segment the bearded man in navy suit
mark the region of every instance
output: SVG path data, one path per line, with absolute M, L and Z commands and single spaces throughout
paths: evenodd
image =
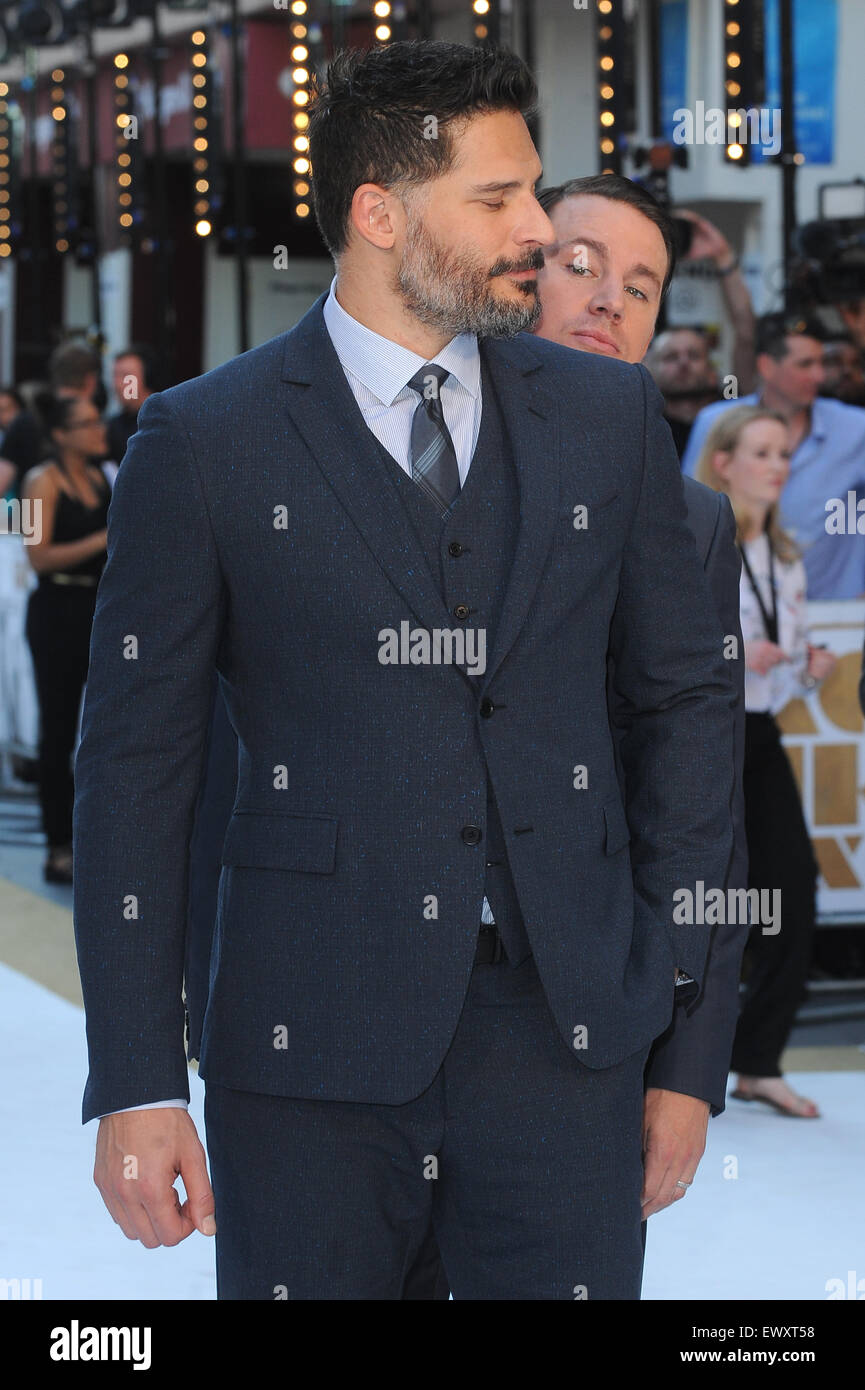
M 704 987 L 711 928 L 674 920 L 674 895 L 698 882 L 725 884 L 732 848 L 733 694 L 707 584 L 685 518 L 680 472 L 657 392 L 643 368 L 599 360 L 524 335 L 538 322 L 537 273 L 555 233 L 533 192 L 542 169 L 524 123 L 536 96 L 530 74 L 514 55 L 435 42 L 341 55 L 312 103 L 309 132 L 316 215 L 338 270 L 332 286 L 293 331 L 146 402 L 115 487 L 76 774 L 75 920 L 91 1055 L 83 1118 L 101 1117 L 95 1180 L 124 1233 L 152 1247 L 216 1228 L 220 1298 L 400 1299 L 431 1222 L 455 1299 L 637 1299 L 641 1272 L 643 1072 L 652 1043 L 672 1022 L 676 977 Z M 238 787 L 226 838 L 200 1062 L 213 1189 L 189 1115 L 182 995 L 190 836 L 206 747 L 214 671 L 239 743 Z M 662 1107 L 654 1119 L 670 1161 L 658 1179 L 657 1210 L 692 1182 L 698 1154 L 678 1148 Z M 607 706 L 610 669 L 617 701 L 615 739 Z M 122 1176 L 127 1153 L 138 1158 L 137 1178 Z M 188 1194 L 182 1206 L 172 1186 L 179 1171 Z

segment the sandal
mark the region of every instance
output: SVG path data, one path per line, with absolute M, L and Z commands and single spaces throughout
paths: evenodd
M 792 1118 L 820 1118 L 820 1113 L 815 1103 L 809 1099 L 798 1096 L 790 1089 L 790 1094 L 794 1097 L 796 1104 L 787 1104 L 773 1097 L 754 1090 L 743 1090 L 741 1085 L 731 1092 L 731 1097 L 746 1102 L 760 1102 L 768 1106 L 780 1114 Z

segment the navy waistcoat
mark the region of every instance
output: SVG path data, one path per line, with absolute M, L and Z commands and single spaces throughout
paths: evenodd
M 490 660 L 518 534 L 520 509 L 518 481 L 492 381 L 484 366 L 481 352 L 482 417 L 477 442 L 465 484 L 444 521 L 435 505 L 376 439 L 453 623 L 452 627 L 486 631 L 485 659 Z M 487 771 L 486 877 L 484 890 L 511 964 L 518 965 L 531 951 L 507 857 L 505 839 L 491 780 Z M 470 609 L 467 619 L 457 616 L 462 605 Z M 473 678 L 480 686 L 483 671 Z

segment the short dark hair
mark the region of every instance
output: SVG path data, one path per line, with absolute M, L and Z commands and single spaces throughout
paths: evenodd
M 74 395 L 64 395 L 49 388 L 44 388 L 37 393 L 34 403 L 37 418 L 46 436 L 50 437 L 53 430 L 67 428 L 79 398 Z
M 629 204 L 657 226 L 662 235 L 667 253 L 668 267 L 662 286 L 660 298 L 661 303 L 666 296 L 676 267 L 677 251 L 674 226 L 671 219 L 661 205 L 647 189 L 631 180 L 617 174 L 598 174 L 573 179 L 559 185 L 542 189 L 537 195 L 539 203 L 547 214 L 566 198 L 582 195 L 598 196 Z
M 514 110 L 528 119 L 536 112 L 537 86 L 523 60 L 505 49 L 464 45 L 438 40 L 397 41 L 381 48 L 342 50 L 330 62 L 323 80 L 313 77 L 308 134 L 314 209 L 323 240 L 334 258 L 346 249 L 352 196 L 359 186 L 370 181 L 386 188 L 420 185 L 447 173 L 454 159 L 453 132 L 475 115 L 498 110 Z
M 158 375 L 158 360 L 154 349 L 145 343 L 132 343 L 127 347 L 114 353 L 113 360 L 115 364 L 121 358 L 131 356 L 137 356 L 142 363 L 145 389 L 152 391 L 156 389 L 156 382 Z
M 24 400 L 19 390 L 13 385 L 8 386 L 0 386 L 0 396 L 7 396 L 14 400 L 19 409 L 23 411 L 26 408 Z
M 690 324 L 673 324 L 667 323 L 663 329 L 656 334 L 652 341 L 650 352 L 656 352 L 661 340 L 677 333 L 690 333 L 700 339 L 708 357 L 711 351 L 711 345 L 709 334 L 702 326 Z
M 788 338 L 798 336 L 810 337 L 822 342 L 827 340 L 827 332 L 820 320 L 813 315 L 773 312 L 757 318 L 755 333 L 755 356 L 764 353 L 779 361 L 785 357 L 789 350 Z
M 76 390 L 82 389 L 88 376 L 94 373 L 99 377 L 101 370 L 101 362 L 99 354 L 82 342 L 68 341 L 61 344 L 53 351 L 49 360 L 49 373 L 51 384 L 54 390 L 65 388 Z

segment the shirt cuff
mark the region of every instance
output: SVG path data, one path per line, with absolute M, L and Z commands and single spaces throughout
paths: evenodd
M 126 1107 L 113 1112 L 105 1112 L 109 1114 L 129 1113 L 131 1111 L 139 1111 L 160 1108 L 179 1108 L 188 1109 L 188 1102 L 184 1099 L 170 1099 L 158 1102 L 146 1103 L 130 1107 Z M 99 1116 L 98 1118 L 103 1118 L 106 1116 Z

